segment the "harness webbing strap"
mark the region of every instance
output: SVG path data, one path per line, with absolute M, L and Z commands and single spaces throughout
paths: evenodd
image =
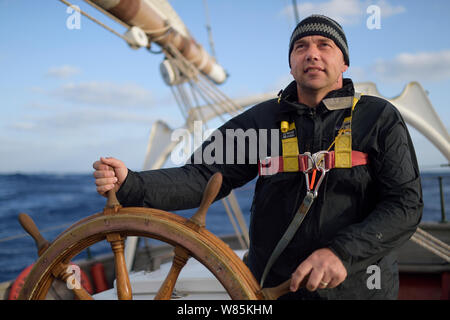
M 282 144 L 282 152 L 283 156 L 282 161 L 282 166 L 286 172 L 295 172 L 299 171 L 298 158 L 299 152 L 298 145 L 298 141 L 296 132 L 295 123 L 293 122 L 289 124 L 284 120 L 281 127 L 282 134 L 281 138 Z
M 284 165 L 283 156 L 278 157 L 272 157 L 259 161 L 258 166 L 259 175 L 262 176 L 271 175 L 282 172 L 292 172 L 285 169 Z M 351 153 L 351 167 L 356 166 L 364 165 L 368 164 L 368 155 L 362 152 L 353 150 Z M 330 151 L 324 155 L 324 161 L 325 169 L 330 169 L 337 168 L 336 163 L 336 155 L 335 151 Z M 305 172 L 309 167 L 309 160 L 308 156 L 300 153 L 297 157 L 297 164 L 299 172 Z
M 308 192 L 303 200 L 301 205 L 293 219 L 280 240 L 277 244 L 270 257 L 267 263 L 262 276 L 260 283 L 261 288 L 264 286 L 265 279 L 273 264 L 277 259 L 279 255 L 286 247 L 289 243 L 306 216 L 315 198 L 312 192 Z
M 350 116 L 345 118 L 342 125 L 340 130 L 340 134 L 336 137 L 334 142 L 335 146 L 335 168 L 352 168 L 352 137 L 351 128 L 353 112 L 358 101 L 359 101 L 359 97 L 355 96 L 353 99 L 353 102 Z

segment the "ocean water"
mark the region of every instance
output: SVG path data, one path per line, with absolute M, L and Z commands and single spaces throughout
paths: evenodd
M 42 234 L 47 240 L 51 241 L 70 225 L 85 217 L 101 211 L 105 204 L 105 199 L 96 193 L 94 179 L 91 174 L 2 174 L 0 178 L 0 282 L 7 281 L 15 278 L 25 268 L 37 259 L 36 247 L 31 237 L 25 234 L 17 219 L 19 213 L 23 212 L 29 214 L 34 220 Z M 442 177 L 445 208 L 450 208 L 450 173 L 422 173 L 422 182 L 424 198 L 424 215 L 422 221 L 441 221 L 441 206 L 438 176 Z M 207 216 L 207 228 L 217 235 L 233 234 L 234 231 L 222 204 L 219 200 L 211 206 Z M 248 226 L 250 206 L 253 194 L 254 181 L 236 190 L 236 195 Z M 105 240 L 90 247 L 90 252 L 93 256 L 111 252 L 110 246 Z M 196 210 L 186 210 L 176 213 L 189 218 Z M 87 253 L 83 251 L 77 258 L 87 258 Z M 447 219 L 450 220 L 450 212 Z

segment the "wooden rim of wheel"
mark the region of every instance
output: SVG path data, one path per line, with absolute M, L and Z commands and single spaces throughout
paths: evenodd
M 19 299 L 44 299 L 53 280 L 52 269 L 60 263 L 67 263 L 80 252 L 95 243 L 105 240 L 108 234 L 119 234 L 124 237 L 129 236 L 140 236 L 154 238 L 168 243 L 172 245 L 186 249 L 190 255 L 207 267 L 221 283 L 232 299 L 261 299 L 260 287 L 247 267 L 233 251 L 222 241 L 203 227 L 194 228 L 189 220 L 175 214 L 155 209 L 141 208 L 122 208 L 115 214 L 109 215 L 95 214 L 65 231 L 52 243 L 40 257 L 31 271 L 19 295 Z

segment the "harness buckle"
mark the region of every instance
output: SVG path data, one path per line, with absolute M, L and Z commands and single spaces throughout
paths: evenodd
M 315 153 L 311 156 L 314 161 L 315 168 L 323 173 L 327 172 L 331 169 L 329 163 L 329 151 L 320 151 Z
M 330 166 L 328 165 L 329 159 L 329 151 L 320 151 L 313 154 L 306 152 L 302 154 L 308 158 L 308 168 L 304 171 L 305 179 L 307 194 L 311 194 L 315 198 L 317 197 L 320 186 L 324 178 L 326 173 L 330 170 Z M 313 172 L 313 181 L 314 179 L 316 170 L 320 171 L 321 175 L 314 188 L 310 184 L 309 173 Z

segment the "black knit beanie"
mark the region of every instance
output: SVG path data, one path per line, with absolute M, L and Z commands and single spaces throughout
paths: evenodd
M 323 15 L 312 15 L 302 20 L 298 25 L 297 25 L 292 34 L 290 39 L 289 50 L 289 67 L 290 65 L 290 55 L 293 49 L 294 43 L 299 39 L 306 36 L 315 35 L 320 35 L 328 38 L 334 41 L 341 51 L 342 51 L 346 65 L 349 66 L 349 54 L 347 41 L 342 27 L 334 20 L 330 18 Z

